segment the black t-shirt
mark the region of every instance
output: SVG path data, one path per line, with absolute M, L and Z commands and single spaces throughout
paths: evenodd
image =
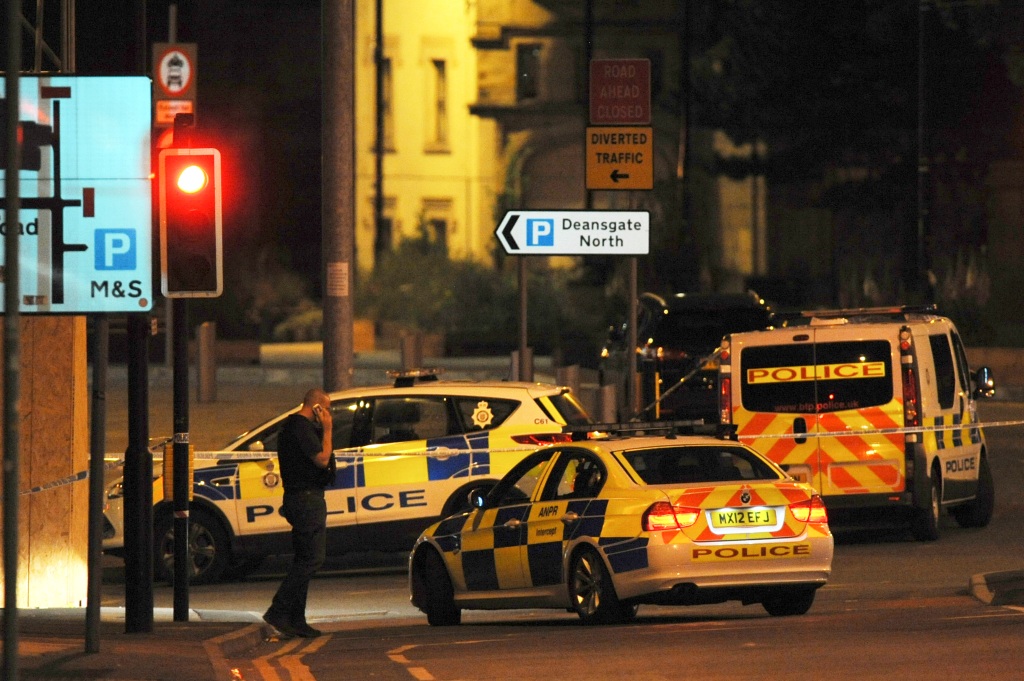
M 283 422 L 278 440 L 278 455 L 285 492 L 295 492 L 307 490 L 322 490 L 333 482 L 334 474 L 334 461 L 332 456 L 330 465 L 326 469 L 318 467 L 314 461 L 322 450 L 322 427 L 314 423 L 300 414 L 296 413 L 288 416 Z

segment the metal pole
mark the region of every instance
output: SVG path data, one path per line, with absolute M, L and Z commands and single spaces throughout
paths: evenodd
M 153 625 L 152 542 L 152 485 L 153 459 L 148 447 L 148 345 L 150 330 L 148 316 L 140 313 L 127 315 L 128 424 L 128 446 L 125 457 L 124 475 L 125 597 L 125 633 L 150 633 Z
M 324 320 L 323 359 L 324 386 L 328 391 L 352 387 L 354 370 L 353 311 L 352 297 L 355 214 L 355 110 L 354 106 L 355 28 L 355 0 L 322 0 L 322 181 L 323 316 Z
M 375 237 L 374 242 L 375 248 L 382 244 L 381 233 L 383 226 L 384 200 L 383 175 L 384 141 L 384 63 L 383 0 L 376 0 L 375 51 L 374 50 L 376 85 L 375 114 L 375 179 L 374 212 Z M 375 250 L 374 255 L 375 259 L 379 254 Z M 389 239 L 388 248 L 391 244 Z
M 173 620 L 187 622 L 189 618 L 189 483 L 188 470 L 190 437 L 189 428 L 188 300 L 176 297 L 172 302 L 174 336 L 173 361 L 173 413 L 174 431 L 172 448 L 173 458 L 173 516 L 174 550 Z
M 17 595 L 19 530 L 20 433 L 20 275 L 18 241 L 19 229 L 7 229 L 5 237 L 4 349 L 3 551 L 4 581 L 5 592 L 3 621 L 4 681 L 16 681 L 19 677 L 18 660 L 19 636 Z M 20 217 L 19 174 L 21 155 L 17 132 L 19 114 L 21 55 L 20 3 L 6 2 L 6 12 L 7 44 L 5 86 L 6 125 L 4 132 L 7 151 L 8 169 L 5 175 L 4 195 L 6 199 L 5 221 L 10 225 L 18 225 Z
M 85 648 L 86 653 L 99 653 L 100 633 L 99 635 L 102 592 L 102 541 L 103 521 L 106 396 L 109 344 L 109 323 L 107 315 L 94 315 L 93 334 L 91 339 L 93 362 L 90 453 L 89 482 L 88 539 L 88 571 Z
M 637 374 L 638 320 L 638 260 L 636 256 L 629 256 L 629 299 L 627 317 L 628 321 L 627 358 L 627 370 L 628 380 L 626 386 L 626 396 L 629 414 L 637 414 L 640 408 L 640 395 L 637 389 Z
M 526 258 L 518 255 L 518 283 L 519 305 L 519 365 L 518 380 L 523 381 L 530 380 L 531 371 L 527 364 L 530 359 L 528 355 L 528 340 L 527 327 L 528 321 L 527 298 L 527 273 Z
M 125 456 L 124 479 L 125 593 L 125 633 L 150 633 L 153 627 L 152 541 L 153 529 L 152 475 L 153 467 L 152 455 L 148 447 L 149 432 L 148 419 L 149 412 L 148 389 L 150 320 L 147 314 L 127 314 L 126 334 L 128 351 L 127 361 L 129 418 L 128 423 L 128 445 Z M 146 75 L 147 69 L 146 0 L 135 0 L 135 72 Z

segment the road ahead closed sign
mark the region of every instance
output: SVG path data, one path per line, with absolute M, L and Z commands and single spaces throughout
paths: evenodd
M 650 217 L 647 211 L 508 211 L 495 232 L 506 253 L 514 255 L 643 255 L 649 252 Z

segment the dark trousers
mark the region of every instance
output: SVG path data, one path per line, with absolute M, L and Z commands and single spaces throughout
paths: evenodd
M 292 527 L 293 560 L 285 577 L 275 595 L 268 613 L 284 617 L 295 626 L 306 623 L 305 612 L 309 583 L 316 572 L 322 565 L 326 556 L 326 504 L 322 491 L 284 493 L 282 512 Z

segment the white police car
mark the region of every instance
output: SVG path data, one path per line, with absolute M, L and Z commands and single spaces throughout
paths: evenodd
M 435 374 L 420 371 L 397 374 L 394 385 L 332 392 L 333 439 L 338 467 L 334 484 L 326 490 L 328 510 L 328 555 L 370 550 L 394 551 L 410 549 L 424 527 L 465 507 L 470 489 L 491 485 L 540 444 L 562 436 L 562 426 L 588 424 L 591 419 L 567 388 L 542 383 L 442 381 Z M 291 552 L 290 527 L 279 511 L 283 492 L 275 453 L 280 423 L 298 407 L 237 437 L 220 452 L 197 452 L 190 515 L 191 572 L 194 583 L 214 582 L 231 569 L 240 573 L 266 556 Z M 169 580 L 173 572 L 172 505 L 163 499 L 161 483 L 154 487 L 155 574 Z M 123 536 L 115 530 L 103 543 L 106 551 L 123 547 Z M 108 515 L 118 515 L 116 498 L 109 501 Z M 119 480 L 108 485 L 108 494 L 118 495 Z

